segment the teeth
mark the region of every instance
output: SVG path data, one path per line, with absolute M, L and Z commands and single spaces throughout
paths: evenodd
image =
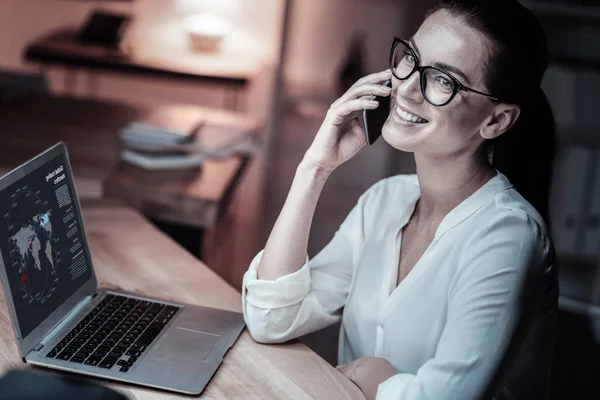
M 415 115 L 409 113 L 397 107 L 396 109 L 396 113 L 403 119 L 408 122 L 419 123 L 423 123 L 427 122 L 427 121 Z

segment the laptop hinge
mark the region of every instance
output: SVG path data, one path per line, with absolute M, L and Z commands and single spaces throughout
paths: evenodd
M 67 315 L 67 316 L 48 333 L 33 349 L 33 351 L 37 351 L 41 350 L 44 346 L 53 341 L 59 334 L 63 333 L 65 327 L 72 323 L 76 319 L 80 316 L 80 315 L 91 303 L 95 296 L 95 292 L 94 295 L 91 294 L 82 299 Z

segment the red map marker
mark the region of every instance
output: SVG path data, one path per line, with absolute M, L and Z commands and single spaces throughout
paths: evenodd
M 28 278 L 27 276 L 23 271 L 20 275 L 21 285 L 24 286 L 25 286 L 25 285 L 28 280 Z

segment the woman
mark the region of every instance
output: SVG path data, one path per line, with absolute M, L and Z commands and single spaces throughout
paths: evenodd
M 554 278 L 552 243 L 546 223 L 553 144 L 553 117 L 540 85 L 547 64 L 545 35 L 534 17 L 515 0 L 447 0 L 431 12 L 411 40 L 394 40 L 390 70 L 363 77 L 333 104 L 298 168 L 290 192 L 263 252 L 256 256 L 244 278 L 243 301 L 246 322 L 253 337 L 260 342 L 283 342 L 342 320 L 338 369 L 354 382 L 369 399 L 472 399 L 484 398 L 549 399 L 549 372 L 557 296 L 556 287 L 543 286 Z M 364 134 L 355 116 L 364 108 L 375 108 L 379 105 L 368 101 L 371 95 L 392 96 L 391 110 L 381 135 L 394 148 L 415 154 L 417 176 L 395 176 L 378 182 L 363 194 L 330 243 L 312 261 L 306 258 L 307 239 L 317 199 L 330 173 L 364 147 Z M 380 85 L 391 78 L 391 91 Z

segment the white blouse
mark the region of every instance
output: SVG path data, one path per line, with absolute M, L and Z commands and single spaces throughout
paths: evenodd
M 378 182 L 362 195 L 329 244 L 296 272 L 273 281 L 258 280 L 256 270 L 262 252 L 255 257 L 244 277 L 242 294 L 245 320 L 251 334 L 257 341 L 271 343 L 283 342 L 341 321 L 338 362 L 343 364 L 364 356 L 384 357 L 399 373 L 379 385 L 377 399 L 477 399 L 484 390 L 515 327 L 520 290 L 528 271 L 548 267 L 551 245 L 544 222 L 532 206 L 515 190 L 503 174 L 499 173 L 447 215 L 439 226 L 432 242 L 421 258 L 402 282 L 397 285 L 399 259 L 402 230 L 409 220 L 420 194 L 417 175 L 399 175 Z

